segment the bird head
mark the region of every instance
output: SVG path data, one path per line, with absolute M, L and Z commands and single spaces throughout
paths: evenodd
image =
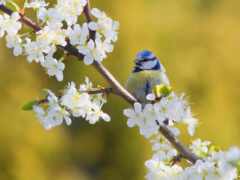
M 134 72 L 138 72 L 148 70 L 155 70 L 157 71 L 162 69 L 160 61 L 151 51 L 145 50 L 142 51 L 140 51 L 136 56 L 135 63 L 135 67 L 133 71 Z

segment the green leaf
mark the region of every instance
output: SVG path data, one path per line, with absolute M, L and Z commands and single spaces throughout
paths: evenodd
M 33 101 L 31 101 L 27 102 L 24 106 L 23 104 L 22 110 L 26 111 L 30 111 L 33 110 L 33 106 L 37 104 L 37 101 L 35 100 Z

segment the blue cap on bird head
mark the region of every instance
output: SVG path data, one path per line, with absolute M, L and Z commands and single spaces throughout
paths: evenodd
M 135 62 L 135 66 L 133 72 L 139 72 L 145 70 L 161 70 L 161 64 L 159 60 L 152 52 L 147 50 L 144 50 L 137 53 Z
M 136 59 L 137 61 L 146 60 L 155 59 L 156 58 L 154 54 L 150 51 L 146 50 L 142 50 L 144 51 L 141 51 L 137 54 Z

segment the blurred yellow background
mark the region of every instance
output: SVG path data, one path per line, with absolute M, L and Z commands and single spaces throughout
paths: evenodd
M 118 41 L 114 51 L 104 63 L 123 84 L 125 82 L 133 66 L 133 59 L 137 51 L 144 49 L 149 49 L 155 52 L 165 66 L 173 87 L 178 92 L 185 92 L 192 106 L 194 114 L 200 119 L 200 124 L 195 138 L 207 139 L 224 148 L 234 145 L 240 146 L 240 51 L 240 0 L 131 0 L 127 1 L 119 0 L 92 0 L 92 5 L 106 11 L 113 18 L 120 21 L 121 27 Z M 64 82 L 59 83 L 53 78 L 49 79 L 45 72 L 37 64 L 28 64 L 24 57 L 17 58 L 12 55 L 11 51 L 5 47 L 5 42 L 2 38 L 0 42 L 0 127 L 0 180 L 87 180 L 91 179 L 108 180 L 143 180 L 146 172 L 143 162 L 151 157 L 151 151 L 148 142 L 140 136 L 137 129 L 129 129 L 126 125 L 126 120 L 122 115 L 122 109 L 129 106 L 119 98 L 111 96 L 105 110 L 112 115 L 112 123 L 99 122 L 96 126 L 92 126 L 79 119 L 75 119 L 71 127 L 62 126 L 50 131 L 45 131 L 31 112 L 23 112 L 20 107 L 27 101 L 39 97 L 42 88 L 48 88 L 57 91 L 65 86 L 67 82 L 72 81 L 79 83 L 83 81 L 85 74 L 98 84 L 106 84 L 93 68 L 87 66 L 71 57 L 66 60 L 67 67 Z M 185 142 L 190 141 L 185 136 L 181 139 Z

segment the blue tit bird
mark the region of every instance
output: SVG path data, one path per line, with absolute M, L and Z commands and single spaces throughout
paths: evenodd
M 126 85 L 127 90 L 131 93 L 137 98 L 139 102 L 144 103 L 148 102 L 147 101 L 146 96 L 150 93 L 152 92 L 153 88 L 157 85 L 163 84 L 164 85 L 169 86 L 169 81 L 164 67 L 160 62 L 160 61 L 152 52 L 147 50 L 143 50 L 136 55 L 135 66 L 131 74 L 130 75 Z

